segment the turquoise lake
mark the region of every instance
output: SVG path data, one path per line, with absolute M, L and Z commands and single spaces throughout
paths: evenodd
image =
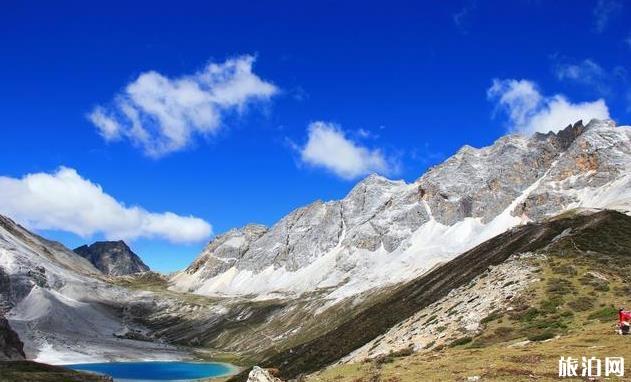
M 116 362 L 64 365 L 68 368 L 80 371 L 87 371 L 112 376 L 116 382 L 135 381 L 193 381 L 197 379 L 212 377 L 217 377 L 229 375 L 235 372 L 236 368 L 229 364 L 212 362 L 208 363 L 194 362 L 156 362 Z

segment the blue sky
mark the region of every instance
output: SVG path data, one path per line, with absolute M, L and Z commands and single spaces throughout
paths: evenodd
M 270 225 L 293 209 L 318 199 L 342 198 L 363 175 L 374 172 L 411 181 L 465 144 L 480 147 L 508 132 L 544 131 L 577 116 L 607 116 L 627 125 L 631 118 L 631 25 L 631 4 L 620 1 L 461 1 L 439 2 L 402 1 L 374 2 L 295 1 L 165 2 L 36 2 L 8 0 L 0 4 L 0 211 L 71 247 L 98 239 L 123 237 L 151 268 L 166 272 L 183 268 L 195 257 L 211 235 L 253 221 Z

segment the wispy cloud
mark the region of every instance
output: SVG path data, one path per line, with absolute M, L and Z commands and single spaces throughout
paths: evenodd
M 589 58 L 579 62 L 572 62 L 567 59 L 557 59 L 554 70 L 557 77 L 560 80 L 570 81 L 593 87 L 597 91 L 603 94 L 607 94 L 611 91 L 609 83 L 610 79 L 609 73 L 593 60 Z
M 617 0 L 598 0 L 598 1 L 593 11 L 594 21 L 594 29 L 597 33 L 601 33 L 605 30 L 611 19 L 613 17 L 618 13 L 619 13 L 623 6 L 621 2 Z
M 550 96 L 543 96 L 534 82 L 526 80 L 506 79 L 495 79 L 487 92 L 488 99 L 496 103 L 496 110 L 505 112 L 508 117 L 509 131 L 527 134 L 538 132 L 546 133 L 550 131 L 557 131 L 579 120 L 587 122 L 593 118 L 602 119 L 610 118 L 608 108 L 604 100 L 600 99 L 592 102 L 573 103 L 561 94 Z
M 309 124 L 307 141 L 305 145 L 296 147 L 300 154 L 301 161 L 308 165 L 325 169 L 344 179 L 353 179 L 373 172 L 388 175 L 396 171 L 397 165 L 393 159 L 386 157 L 382 150 L 375 148 L 369 148 L 362 145 L 357 141 L 351 139 L 346 132 L 336 125 L 328 122 L 317 121 Z
M 468 1 L 467 4 L 457 11 L 456 13 L 452 14 L 452 19 L 455 25 L 462 34 L 467 34 L 469 30 L 469 25 L 471 16 L 473 12 L 477 7 L 477 3 L 474 1 Z
M 0 213 L 7 215 L 33 229 L 47 229 L 71 232 L 84 237 L 88 237 L 97 234 L 102 234 L 109 239 L 133 239 L 143 237 L 164 239 L 173 242 L 194 242 L 205 240 L 211 235 L 212 227 L 202 219 L 191 216 L 183 216 L 170 212 L 155 213 L 138 206 L 126 206 L 103 191 L 102 187 L 82 177 L 72 168 L 61 167 L 56 172 L 28 174 L 21 178 L 0 177 Z
M 96 106 L 87 117 L 97 128 L 102 137 L 108 141 L 128 139 L 143 149 L 146 154 L 152 157 L 160 157 L 166 154 L 187 148 L 196 135 L 206 135 L 214 133 L 222 127 L 222 120 L 227 112 L 242 112 L 251 102 L 268 100 L 278 92 L 278 88 L 273 84 L 262 79 L 253 72 L 254 56 L 240 56 L 221 63 L 210 63 L 202 70 L 194 74 L 171 78 L 154 71 L 142 73 L 136 80 L 128 84 L 120 94 L 116 95 L 110 107 Z
M 556 55 L 552 57 L 554 63 L 554 73 L 559 80 L 580 85 L 595 93 L 608 99 L 616 99 L 620 97 L 624 97 L 628 90 L 628 71 L 624 67 L 619 65 L 612 68 L 605 68 L 591 58 L 584 59 L 582 61 Z

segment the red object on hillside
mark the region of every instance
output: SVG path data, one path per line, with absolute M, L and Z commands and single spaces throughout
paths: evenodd
M 619 310 L 619 317 L 618 330 L 619 334 L 626 335 L 630 334 L 631 311 L 626 311 L 621 308 Z

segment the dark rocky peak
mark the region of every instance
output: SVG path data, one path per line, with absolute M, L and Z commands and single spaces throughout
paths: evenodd
M 534 140 L 543 141 L 549 141 L 556 146 L 559 150 L 566 150 L 575 140 L 579 136 L 584 133 L 587 127 L 584 125 L 582 119 L 573 124 L 569 124 L 568 126 L 561 130 L 555 133 L 551 131 L 545 134 L 541 133 L 536 133 L 533 137 Z
M 91 245 L 84 245 L 74 249 L 74 252 L 90 261 L 95 267 L 107 275 L 118 276 L 149 271 L 149 267 L 143 263 L 141 259 L 130 249 L 124 241 L 120 240 L 118 241 L 102 241 L 96 242 Z

